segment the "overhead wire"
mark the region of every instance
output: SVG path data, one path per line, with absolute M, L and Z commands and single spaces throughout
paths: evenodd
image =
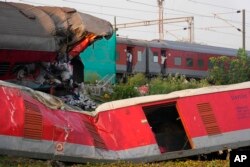
M 196 0 L 187 0 L 194 3 L 201 4 L 206 6 L 210 6 L 220 8 L 232 10 L 237 10 L 239 9 L 224 6 L 220 5 L 218 5 L 210 3 L 204 2 L 200 2 Z M 245 11 L 248 12 L 250 11 Z
M 211 16 L 199 14 L 195 13 L 182 10 L 167 8 L 166 8 L 164 6 L 163 10 L 164 9 L 177 12 L 189 14 L 195 15 L 203 17 L 213 17 L 211 14 Z M 132 0 L 126 0 L 129 2 L 143 5 L 148 6 L 154 7 L 158 8 L 158 6 L 149 4 L 136 1 Z
M 224 32 L 216 30 L 210 29 L 206 29 L 194 28 L 197 30 L 209 31 L 222 34 L 234 36 L 239 37 L 241 37 L 241 35 L 236 34 L 232 33 Z M 250 38 L 250 36 L 246 36 L 246 38 Z
M 95 14 L 110 16 L 114 17 L 114 16 L 118 17 L 123 18 L 134 20 L 145 20 L 143 19 L 137 19 L 137 18 L 118 15 L 118 16 L 113 14 L 109 14 L 101 12 L 87 11 L 88 10 L 79 9 L 82 11 Z M 182 10 L 172 9 L 168 8 L 164 8 L 164 9 L 176 12 L 183 13 L 192 14 L 196 16 L 202 17 L 213 18 L 214 16 L 198 14 L 197 13 L 189 12 Z M 102 5 L 89 3 L 83 2 L 78 2 L 71 0 L 61 0 L 63 1 L 73 3 L 79 3 L 87 5 L 96 6 L 107 8 L 116 8 L 118 7 L 113 6 Z M 212 32 L 222 33 L 226 35 L 233 35 L 238 36 L 238 35 L 230 33 L 221 32 L 214 30 L 210 30 L 214 27 L 203 27 L 203 29 L 199 29 L 198 27 L 199 30 L 214 31 Z M 158 6 L 136 1 L 132 0 L 125 0 L 132 3 L 135 3 L 158 8 Z M 122 10 L 127 10 L 131 11 L 136 10 L 142 12 L 149 12 L 146 10 L 128 9 L 129 8 L 121 7 L 120 7 L 117 8 Z M 46 4 L 37 2 L 33 2 L 26 0 L 18 0 L 21 1 L 35 4 L 44 5 L 48 5 Z M 223 13 L 216 13 L 218 17 L 218 14 L 230 14 L 235 12 L 225 12 Z M 231 20 L 227 19 L 223 19 L 232 22 L 242 23 L 239 21 Z M 175 26 L 183 27 L 184 26 L 177 25 L 171 24 Z M 152 11 L 148 13 L 158 13 L 153 11 Z M 237 9 L 232 8 L 229 10 L 235 10 Z M 233 28 L 238 28 L 236 27 L 235 27 Z M 127 31 L 132 31 L 130 30 L 129 30 Z M 232 24 L 231 26 L 233 27 Z M 173 14 L 172 12 L 171 14 Z M 248 24 L 247 22 L 246 24 Z M 223 28 L 222 26 L 221 28 Z M 226 26 L 225 28 L 227 28 Z M 248 36 L 247 38 L 249 38 Z
M 98 12 L 90 11 L 82 9 L 78 9 L 78 11 L 87 12 L 88 13 L 97 14 L 109 16 L 123 18 L 134 20 L 140 21 L 144 21 L 144 19 L 139 19 L 131 17 L 124 16 L 111 14 L 107 14 L 102 12 Z
M 219 19 L 223 21 L 234 28 L 239 31 L 240 31 L 242 30 L 231 23 L 227 20 L 221 17 L 216 14 L 214 16 Z
M 191 14 L 195 16 L 202 17 L 210 18 L 214 18 L 213 14 L 209 15 L 205 15 L 196 13 L 183 10 L 182 10 L 167 8 L 164 7 L 163 9 L 164 9 L 177 12 L 182 13 Z M 132 0 L 125 0 L 132 3 L 134 3 L 139 4 L 147 6 L 155 7 L 159 7 L 158 6 L 149 4 L 136 1 Z M 234 22 L 241 23 L 241 22 L 233 20 L 226 19 L 229 21 Z M 237 11 L 237 9 L 231 8 L 231 10 L 233 10 Z M 246 23 L 246 24 L 250 24 L 250 23 Z
M 21 2 L 26 2 L 32 4 L 42 5 L 45 6 L 47 4 L 36 2 L 25 0 L 18 0 Z
M 116 9 L 131 11 L 141 12 L 146 13 L 154 13 L 158 14 L 158 12 L 154 11 L 144 10 L 132 8 L 128 8 L 113 6 L 102 5 L 98 4 L 94 4 L 90 3 L 82 2 L 71 0 L 62 0 L 62 1 L 74 3 L 78 3 L 87 5 L 91 6 L 95 6 L 107 8 Z
M 167 34 L 165 35 L 169 35 L 168 34 L 174 37 L 178 40 L 180 41 L 181 40 L 178 36 L 173 33 L 169 32 L 171 31 L 165 30 Z
M 159 13 L 157 12 L 151 11 L 138 9 L 134 9 L 121 7 L 111 6 L 95 4 L 91 3 L 81 2 L 73 0 L 61 0 L 63 1 L 71 3 L 83 4 L 93 6 L 97 6 L 107 8 L 117 9 L 124 10 L 140 12 L 147 13 Z M 209 15 L 204 15 L 191 12 L 183 11 L 184 10 L 179 10 L 167 8 L 164 8 L 171 11 L 172 11 L 184 13 L 195 15 L 201 17 L 205 17 L 212 18 L 215 16 Z M 125 0 L 132 3 L 134 3 L 141 4 L 153 7 L 158 7 L 158 6 L 145 3 L 139 2 L 132 0 Z M 130 19 L 137 20 L 145 20 L 143 19 L 139 19 L 132 17 L 130 17 L 122 16 L 121 15 L 117 17 Z M 21 1 L 25 1 L 31 3 L 39 4 L 42 5 L 46 5 L 46 4 L 35 2 L 33 2 L 25 0 L 19 0 Z M 238 23 L 242 23 L 240 21 L 232 20 L 227 19 L 227 21 Z M 172 13 L 168 13 L 164 12 L 165 16 L 166 14 L 176 15 L 180 15 L 182 14 Z M 103 13 L 103 15 L 106 15 L 115 17 L 116 15 L 107 14 Z M 96 12 L 91 12 L 94 13 L 100 14 L 102 13 Z M 246 23 L 246 25 L 250 24 L 250 23 Z M 219 14 L 224 14 L 222 13 L 216 13 Z M 88 12 L 90 12 L 89 10 Z M 230 11 L 229 13 L 231 13 Z
M 237 10 L 237 9 L 229 7 L 222 6 L 209 3 L 205 2 L 199 2 L 195 0 L 187 0 L 194 3 L 202 4 L 203 5 L 216 7 L 221 8 L 233 10 Z

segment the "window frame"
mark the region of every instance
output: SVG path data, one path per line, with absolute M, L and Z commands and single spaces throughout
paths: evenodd
M 138 62 L 142 62 L 142 51 L 138 50 L 137 53 L 137 60 Z
M 159 57 L 158 52 L 153 52 L 153 61 L 154 63 L 158 63 L 159 61 Z M 157 58 L 157 59 L 156 60 L 156 58 Z
M 186 60 L 186 67 L 194 67 L 194 59 L 190 57 L 187 57 Z
M 174 57 L 174 65 L 177 66 L 181 66 L 182 64 L 182 57 L 181 56 L 178 56 Z
M 203 59 L 199 58 L 198 57 L 197 64 L 198 68 L 204 68 L 204 66 L 205 64 Z

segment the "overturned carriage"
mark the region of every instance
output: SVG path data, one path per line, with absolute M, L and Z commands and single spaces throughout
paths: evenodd
M 110 162 L 120 160 L 136 162 L 146 162 L 159 161 L 215 152 L 221 150 L 234 149 L 250 145 L 250 113 L 250 98 L 250 91 L 249 82 L 239 84 L 224 86 L 217 86 L 179 91 L 168 94 L 139 97 L 105 103 L 101 105 L 93 112 L 87 112 L 77 108 L 66 105 L 61 100 L 50 95 L 1 81 L 0 91 L 1 99 L 0 144 L 0 154 L 20 155 L 35 158 L 48 159 L 52 159 L 75 162 Z

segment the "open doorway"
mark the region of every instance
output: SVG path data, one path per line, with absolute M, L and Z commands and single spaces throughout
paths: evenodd
M 132 73 L 133 69 L 132 71 L 133 65 L 133 55 L 134 57 L 133 52 L 133 47 L 127 46 L 126 53 L 126 63 L 127 65 L 126 69 L 127 73 Z
M 163 104 L 143 107 L 143 109 L 150 126 L 152 127 L 152 130 L 154 134 L 160 149 L 162 153 L 164 152 L 177 151 L 182 150 L 191 149 L 191 147 L 187 137 L 180 118 L 176 108 L 176 104 L 174 103 L 170 103 L 172 104 Z
M 166 54 L 166 50 L 165 49 L 161 49 L 161 74 L 163 74 L 163 76 L 166 72 L 166 61 L 167 59 Z

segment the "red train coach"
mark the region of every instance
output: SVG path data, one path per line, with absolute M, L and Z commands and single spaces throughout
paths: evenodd
M 163 95 L 157 95 L 140 97 L 116 101 L 105 103 L 101 105 L 93 112 L 87 112 L 77 108 L 68 106 L 61 102 L 61 100 L 50 95 L 27 88 L 0 81 L 0 106 L 1 110 L 0 115 L 0 154 L 18 155 L 43 159 L 50 159 L 75 162 L 108 162 L 122 160 L 136 162 L 146 162 L 159 161 L 208 153 L 223 150 L 234 149 L 250 145 L 250 82 L 225 86 L 216 86 L 196 89 L 184 90 Z
M 150 41 L 140 40 L 121 38 L 117 38 L 117 72 L 118 74 L 127 72 L 131 73 L 135 73 L 140 72 L 153 75 L 162 73 L 163 75 L 179 73 L 188 77 L 201 78 L 208 76 L 208 68 L 210 65 L 209 58 L 212 57 L 224 56 L 228 56 L 232 57 L 237 55 L 237 50 L 235 49 L 218 47 L 198 44 L 193 43 L 170 41 L 160 41 L 156 40 Z M 132 71 L 127 71 L 126 54 L 127 49 L 131 52 L 133 56 L 132 63 Z

